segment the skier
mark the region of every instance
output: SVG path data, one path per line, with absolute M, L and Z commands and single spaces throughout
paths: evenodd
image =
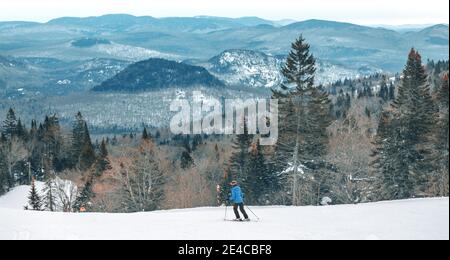
M 234 212 L 236 216 L 236 221 L 243 221 L 240 216 L 238 209 L 239 209 L 244 216 L 246 222 L 250 220 L 244 208 L 244 204 L 243 195 L 241 188 L 239 186 L 237 181 L 233 181 L 229 184 L 232 186 L 231 193 L 230 201 L 233 205 Z

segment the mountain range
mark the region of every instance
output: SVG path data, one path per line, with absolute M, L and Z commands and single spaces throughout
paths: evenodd
M 265 98 L 270 95 L 270 87 L 276 86 L 284 80 L 279 70 L 284 64 L 293 40 L 302 35 L 306 38 L 317 61 L 316 83 L 321 84 L 331 83 L 344 78 L 354 78 L 381 72 L 401 73 L 411 46 L 417 48 L 425 59 L 449 60 L 448 25 L 436 25 L 406 30 L 379 28 L 330 21 L 310 20 L 301 22 L 289 21 L 270 21 L 254 17 L 236 19 L 215 17 L 169 18 L 137 17 L 126 15 L 107 15 L 99 17 L 79 18 L 60 18 L 44 23 L 20 22 L 0 22 L 0 111 L 3 115 L 11 107 L 18 109 L 24 122 L 50 114 L 58 114 L 62 124 L 70 125 L 76 112 L 80 110 L 97 132 L 109 132 L 113 129 L 137 129 L 143 125 L 165 127 L 170 120 L 171 116 L 168 107 L 173 99 L 189 96 L 192 90 L 200 91 L 206 96 L 229 99 Z
M 99 17 L 77 18 L 58 18 L 45 23 L 15 22 L 0 22 L 0 55 L 36 57 L 48 57 L 62 59 L 73 59 L 106 58 L 127 59 L 135 61 L 153 57 L 171 58 L 176 60 L 195 59 L 207 60 L 226 50 L 239 49 L 259 51 L 272 55 L 286 55 L 289 50 L 291 42 L 301 34 L 308 40 L 316 57 L 331 62 L 343 62 L 353 66 L 370 65 L 384 70 L 399 71 L 405 62 L 405 56 L 411 47 L 417 47 L 427 59 L 448 59 L 448 25 L 436 25 L 417 31 L 401 32 L 385 29 L 331 21 L 313 20 L 291 23 L 287 25 L 254 17 L 240 18 L 236 19 L 215 17 L 169 18 L 137 17 L 129 15 L 106 15 Z M 99 44 L 82 49 L 74 47 L 71 43 L 86 38 L 100 39 Z M 120 55 L 124 52 L 135 55 Z M 111 44 L 100 44 L 105 41 Z
M 23 22 L 0 22 L 0 61 L 0 94 L 35 93 L 57 94 L 90 89 L 113 77 L 133 63 L 154 58 L 158 58 L 206 68 L 212 76 L 229 85 L 237 85 L 254 87 L 270 87 L 279 83 L 281 79 L 279 71 L 290 49 L 291 42 L 302 34 L 311 45 L 311 51 L 318 60 L 317 82 L 328 83 L 346 77 L 356 77 L 384 71 L 395 73 L 402 70 L 411 47 L 417 48 L 425 59 L 447 60 L 449 56 L 449 25 L 434 25 L 422 29 L 400 30 L 370 27 L 347 23 L 320 20 L 294 21 L 270 21 L 256 17 L 228 18 L 203 16 L 195 17 L 177 17 L 167 18 L 141 17 L 119 14 L 84 18 L 66 17 L 55 19 L 45 23 Z

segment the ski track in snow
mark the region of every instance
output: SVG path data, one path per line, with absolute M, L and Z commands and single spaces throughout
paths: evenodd
M 0 197 L 0 239 L 61 239 L 65 240 L 88 239 L 104 239 L 108 240 L 125 239 L 210 240 L 236 240 L 331 239 L 335 240 L 346 239 L 371 240 L 386 239 L 449 239 L 449 198 L 420 199 L 352 205 L 346 205 L 319 207 L 286 207 L 282 206 L 260 207 L 251 208 L 261 218 L 261 222 L 231 222 L 223 220 L 225 208 L 201 208 L 128 214 L 114 214 L 94 213 L 76 214 L 23 211 L 14 206 L 4 198 L 17 198 L 18 191 L 15 196 Z M 233 219 L 233 212 L 228 208 L 228 218 Z

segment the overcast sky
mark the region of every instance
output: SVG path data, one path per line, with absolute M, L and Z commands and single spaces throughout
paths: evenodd
M 349 22 L 368 25 L 381 24 L 399 25 L 408 24 L 424 24 L 449 23 L 449 0 L 377 0 L 373 1 L 357 0 L 216 0 L 73 0 L 0 0 L 0 21 L 11 21 L 16 20 L 45 22 L 53 18 L 67 16 L 84 17 L 115 13 L 124 13 L 142 16 L 146 15 L 157 17 L 180 16 L 193 16 L 202 15 L 232 17 L 255 16 L 273 20 L 288 19 L 302 20 L 311 19 L 322 19 Z

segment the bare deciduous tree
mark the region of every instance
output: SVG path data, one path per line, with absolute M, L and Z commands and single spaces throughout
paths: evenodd
M 374 104 L 368 104 L 366 99 L 360 100 L 356 100 L 348 112 L 347 117 L 343 120 L 335 121 L 330 129 L 331 134 L 328 158 L 330 162 L 337 167 L 337 173 L 332 175 L 330 181 L 334 194 L 339 203 L 355 203 L 365 200 L 364 197 L 368 196 L 368 184 L 372 181 L 369 173 L 372 149 L 372 144 L 374 132 L 376 125 L 376 119 L 370 118 L 364 114 L 365 108 Z
M 150 211 L 159 209 L 164 196 L 164 190 L 165 176 L 161 170 L 156 152 L 156 146 L 150 141 L 143 141 L 138 152 L 133 154 L 134 161 L 131 167 L 121 163 L 120 173 L 118 177 L 122 185 L 122 196 L 123 200 L 122 205 L 125 211 L 129 212 Z
M 16 177 L 14 174 L 14 167 L 20 162 L 25 160 L 29 156 L 29 152 L 25 147 L 24 143 L 20 139 L 16 137 L 12 137 L 6 144 L 3 149 L 5 149 L 5 159 L 7 164 L 8 172 L 11 181 L 16 179 Z

